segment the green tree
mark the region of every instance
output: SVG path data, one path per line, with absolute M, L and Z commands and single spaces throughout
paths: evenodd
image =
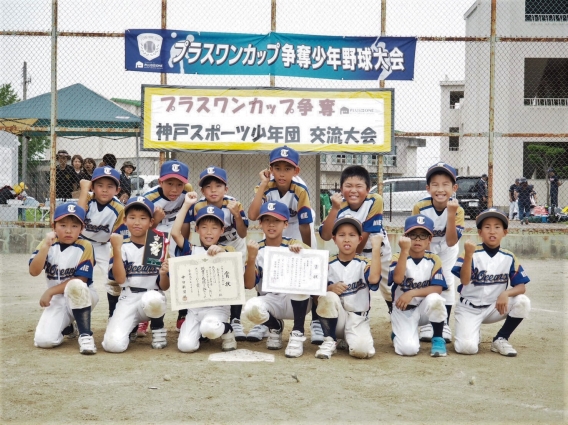
M 547 191 L 546 196 L 547 204 L 550 204 L 550 184 L 548 178 L 548 174 L 547 170 L 554 167 L 565 154 L 566 150 L 562 148 L 549 146 L 543 143 L 536 144 L 531 144 L 527 146 L 528 156 L 530 161 L 544 172 Z

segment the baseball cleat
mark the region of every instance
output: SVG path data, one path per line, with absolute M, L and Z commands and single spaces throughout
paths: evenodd
M 269 332 L 266 344 L 268 350 L 277 350 L 281 349 L 283 345 L 282 342 L 282 332 L 284 328 L 284 324 L 283 320 L 278 320 L 280 325 L 280 329 L 269 329 Z
M 138 326 L 135 326 L 131 332 L 130 331 L 129 337 L 129 341 L 133 343 L 134 342 L 137 340 L 137 336 L 138 336 L 137 332 L 138 330 Z
M 84 334 L 79 337 L 78 341 L 81 355 L 82 354 L 86 354 L 87 355 L 92 354 L 96 354 L 96 347 L 95 345 L 93 336 Z
M 238 341 L 244 341 L 247 339 L 247 335 L 244 332 L 244 330 L 240 320 L 235 318 L 231 321 L 231 326 L 233 330 L 235 340 Z
M 316 358 L 323 359 L 330 359 L 332 355 L 336 353 L 337 342 L 331 337 L 325 337 L 323 342 L 320 346 L 315 355 Z
M 446 344 L 444 338 L 437 337 L 433 337 L 432 340 L 431 353 L 431 357 L 444 357 L 447 355 Z
M 167 337 L 167 332 L 166 328 L 163 328 L 159 329 L 152 329 L 152 348 L 157 349 L 162 349 L 166 347 L 167 346 L 167 342 L 166 335 Z
M 290 333 L 290 337 L 285 352 L 285 356 L 289 358 L 297 358 L 303 355 L 303 342 L 307 339 L 302 332 L 295 330 Z
M 268 337 L 269 334 L 268 327 L 264 325 L 260 324 L 261 325 L 255 325 L 249 332 L 246 338 L 247 341 L 254 342 L 258 342 L 263 340 L 261 339 Z
M 345 339 L 341 339 L 337 341 L 337 349 L 341 350 L 345 350 L 348 351 L 349 349 L 349 347 L 347 342 Z
M 450 343 L 452 339 L 452 333 L 451 329 L 447 323 L 445 323 L 443 329 L 443 339 L 444 339 L 446 343 Z
M 517 352 L 507 340 L 501 337 L 500 337 L 491 343 L 491 352 L 497 352 L 504 356 L 511 357 L 515 357 L 517 354 Z
M 235 334 L 234 332 L 229 332 L 225 334 L 224 333 L 221 337 L 222 343 L 222 350 L 223 352 L 232 351 L 237 349 L 237 343 L 236 339 Z
M 313 320 L 311 323 L 310 327 L 311 333 L 311 343 L 316 345 L 320 345 L 323 343 L 324 339 L 324 334 L 319 320 Z
M 420 327 L 420 341 L 425 342 L 429 342 L 432 340 L 433 334 L 433 329 L 431 324 L 427 324 L 427 325 Z
M 137 330 L 137 336 L 142 337 L 146 336 L 147 334 L 149 322 L 147 321 L 145 322 L 143 322 L 139 323 Z
M 78 331 L 76 326 L 74 322 L 70 324 L 70 325 L 63 329 L 62 334 L 68 339 L 73 339 L 77 337 L 78 337 Z

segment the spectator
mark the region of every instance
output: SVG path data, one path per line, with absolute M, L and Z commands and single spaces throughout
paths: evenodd
M 480 207 L 481 211 L 483 211 L 488 208 L 487 207 L 488 196 L 487 183 L 488 178 L 487 174 L 482 174 L 481 178 L 480 179 L 476 184 L 476 190 L 480 203 Z
M 131 161 L 125 161 L 121 167 L 120 186 L 121 190 L 118 196 L 121 202 L 125 204 L 131 196 L 131 181 L 130 181 L 132 173 L 137 169 Z
M 532 185 L 528 185 L 527 179 L 525 177 L 521 177 L 519 181 L 521 185 L 516 189 L 517 199 L 518 200 L 519 218 L 522 224 L 528 224 L 528 217 L 530 214 L 531 196 L 535 195 L 534 188 Z
M 108 153 L 103 156 L 103 160 L 102 161 L 99 165 L 99 167 L 110 166 L 108 167 L 115 168 L 116 166 L 117 160 L 115 156 L 115 155 Z
M 72 164 L 71 164 L 76 173 L 80 176 L 82 171 L 83 171 L 83 163 L 84 163 L 83 159 L 79 154 L 78 156 L 77 154 L 73 156 L 71 160 Z
M 516 193 L 518 186 L 519 188 L 519 178 L 516 178 L 514 184 L 510 186 L 509 191 L 509 220 L 513 220 L 515 219 L 515 215 L 518 215 L 518 203 L 517 201 L 515 191 Z
M 66 150 L 59 150 L 56 155 L 59 165 L 56 169 L 56 198 L 64 199 L 66 200 L 72 198 L 72 192 L 78 187 L 80 180 L 79 176 L 75 171 L 73 167 L 67 164 L 67 161 L 71 158 Z
M 564 183 L 559 180 L 553 168 L 548 168 L 548 175 L 550 186 L 550 205 L 554 214 L 555 208 L 558 207 L 558 188 Z
M 96 167 L 96 163 L 94 159 L 92 158 L 85 158 L 83 162 L 83 170 L 80 177 L 83 179 L 87 180 L 91 180 L 93 172 Z

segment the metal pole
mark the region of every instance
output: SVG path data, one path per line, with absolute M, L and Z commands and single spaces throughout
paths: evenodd
M 377 154 L 377 190 L 379 195 L 383 196 L 383 187 L 384 165 L 384 159 L 382 154 Z M 381 37 L 386 35 L 386 0 L 381 0 Z M 384 80 L 379 81 L 380 88 L 384 88 L 385 84 Z M 391 148 L 392 151 L 392 145 Z
M 50 219 L 52 227 L 55 213 L 56 204 L 56 163 L 57 141 L 57 136 L 55 131 L 57 122 L 57 37 L 58 15 L 58 0 L 52 0 L 52 17 L 51 40 L 51 120 L 50 124 L 51 144 L 50 175 Z
M 167 0 L 162 0 L 161 17 L 161 29 L 167 29 Z M 159 163 L 160 169 L 166 158 L 166 151 L 160 151 L 159 156 Z M 167 85 L 167 73 L 160 73 L 160 85 Z
M 276 0 L 271 0 L 271 32 L 275 32 L 276 30 L 276 17 L 277 5 Z M 275 87 L 275 76 L 271 74 L 270 77 L 270 87 Z
M 493 207 L 493 197 L 494 161 L 493 157 L 494 151 L 494 111 L 495 89 L 495 55 L 496 33 L 496 4 L 497 0 L 491 0 L 491 24 L 490 47 L 490 81 L 489 104 L 489 129 L 488 152 L 488 180 L 487 184 L 488 188 L 487 197 L 487 207 Z
M 21 137 L 21 144 L 22 148 L 21 150 L 22 154 L 21 177 L 23 182 L 26 182 L 27 178 L 27 167 L 28 145 L 28 139 L 25 135 Z M 23 100 L 25 101 L 27 98 L 27 86 L 28 82 L 27 73 L 27 62 L 24 62 L 23 67 Z

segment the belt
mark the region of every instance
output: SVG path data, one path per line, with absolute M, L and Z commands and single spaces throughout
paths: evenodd
M 365 312 L 352 312 L 355 314 L 360 316 L 367 317 L 369 312 L 367 311 Z
M 418 307 L 417 305 L 407 305 L 405 309 L 406 310 L 412 310 Z
M 470 302 L 462 297 L 460 297 L 460 302 L 462 302 L 464 304 L 476 309 L 481 309 L 490 307 L 492 305 L 475 305 Z
M 149 289 L 134 287 L 123 287 L 122 290 L 124 291 L 127 289 L 131 289 L 129 290 L 133 293 L 138 293 L 147 292 L 148 290 Z

